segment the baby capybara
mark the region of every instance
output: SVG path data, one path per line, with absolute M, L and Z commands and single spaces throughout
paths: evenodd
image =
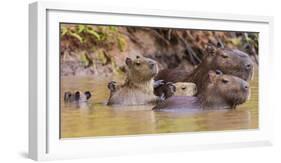
M 108 105 L 136 105 L 151 104 L 156 102 L 161 99 L 154 94 L 154 78 L 158 72 L 158 65 L 154 60 L 140 56 L 136 56 L 136 59 L 126 58 L 125 64 L 126 62 L 126 79 L 123 85 L 118 85 L 114 80 L 107 85 L 110 91 L 110 96 L 108 101 Z
M 189 71 L 178 69 L 179 68 L 173 69 L 165 69 L 161 70 L 155 78 L 155 80 L 163 80 L 173 82 L 193 82 L 197 84 L 197 82 L 203 74 L 207 73 L 209 70 L 213 70 L 218 69 L 222 71 L 225 74 L 233 75 L 245 80 L 248 81 L 251 79 L 253 72 L 253 64 L 254 64 L 249 55 L 237 49 L 221 48 L 217 48 L 213 46 L 208 46 L 206 49 L 206 54 L 201 62 L 197 68 L 193 71 Z
M 235 76 L 222 74 L 222 71 L 216 71 L 210 70 L 206 75 L 202 77 L 203 82 L 202 88 L 197 97 L 191 96 L 175 96 L 171 97 L 155 106 L 153 109 L 155 110 L 170 109 L 229 109 L 234 108 L 238 105 L 244 103 L 247 99 L 249 95 L 249 83 L 244 80 Z

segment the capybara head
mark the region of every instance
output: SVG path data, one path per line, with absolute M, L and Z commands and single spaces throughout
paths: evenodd
M 151 80 L 158 72 L 158 67 L 157 62 L 151 59 L 140 56 L 136 56 L 136 59 L 126 58 L 127 72 L 128 79 L 136 82 L 141 82 Z
M 234 108 L 238 105 L 244 103 L 247 99 L 249 95 L 249 83 L 244 80 L 238 77 L 231 75 L 227 75 L 218 70 L 216 71 L 210 70 L 206 76 L 205 80 L 205 84 L 203 90 L 198 96 L 200 99 L 203 105 L 203 107 L 208 108 Z
M 174 95 L 177 96 L 192 96 L 196 94 L 197 92 L 197 88 L 196 84 L 189 82 L 178 82 L 174 84 L 176 88 L 176 91 Z
M 213 46 L 208 46 L 206 51 L 208 55 L 207 56 L 204 61 L 206 62 L 202 64 L 207 66 L 209 70 L 212 69 L 217 69 L 221 70 L 224 74 L 228 74 L 236 76 L 247 81 L 251 79 L 253 72 L 253 66 L 254 64 L 249 55 L 237 49 L 221 48 L 217 48 Z
M 92 96 L 90 91 L 86 91 L 85 93 L 84 91 L 84 94 L 87 100 L 91 98 L 91 96 Z

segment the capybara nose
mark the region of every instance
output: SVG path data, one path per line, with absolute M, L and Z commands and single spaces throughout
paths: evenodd
M 248 91 L 249 87 L 249 84 L 247 83 L 243 83 L 242 86 L 245 91 Z
M 252 64 L 250 63 L 249 63 L 245 65 L 247 70 L 250 70 L 252 68 Z

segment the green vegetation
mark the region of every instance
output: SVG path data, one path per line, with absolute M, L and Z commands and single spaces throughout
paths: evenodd
M 118 27 L 112 26 L 104 26 L 82 25 L 62 24 L 61 27 L 61 34 L 62 44 L 64 40 L 69 40 L 70 45 L 69 46 L 73 45 L 77 47 L 81 49 L 79 50 L 88 50 L 92 48 L 95 48 L 92 50 L 99 48 L 106 48 L 110 47 L 110 45 L 117 43 L 120 50 L 120 51 L 124 51 L 126 47 L 126 40 L 125 40 L 123 35 L 118 29 Z
M 97 69 L 110 68 L 109 72 L 118 73 L 122 72 L 125 57 L 138 54 L 152 58 L 158 61 L 162 67 L 175 67 L 186 61 L 193 66 L 198 65 L 201 61 L 205 54 L 205 49 L 208 44 L 216 45 L 220 45 L 231 48 L 237 48 L 246 52 L 258 63 L 258 33 L 244 32 L 231 32 L 196 30 L 175 29 L 161 28 L 132 27 L 92 25 L 78 24 L 61 24 L 61 40 L 60 45 L 62 62 L 62 66 L 68 66 L 68 68 L 62 68 L 62 71 L 74 71 L 65 74 L 79 74 L 80 71 L 91 69 L 91 72 L 97 72 Z M 69 60 L 79 62 L 79 66 L 73 66 L 64 64 Z

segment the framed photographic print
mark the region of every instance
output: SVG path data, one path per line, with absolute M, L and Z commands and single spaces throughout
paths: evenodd
M 41 160 L 107 156 L 127 154 L 176 151 L 185 150 L 268 145 L 272 144 L 272 118 L 273 108 L 270 93 L 274 88 L 270 81 L 273 56 L 272 51 L 272 18 L 263 16 L 252 16 L 179 11 L 169 11 L 125 8 L 105 7 L 86 4 L 43 2 L 30 3 L 29 12 L 29 73 L 29 155 L 32 159 Z

